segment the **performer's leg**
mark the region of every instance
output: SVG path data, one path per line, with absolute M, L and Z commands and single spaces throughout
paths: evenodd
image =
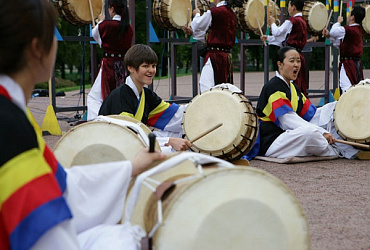
M 101 90 L 101 70 L 100 70 L 96 79 L 87 97 L 87 120 L 91 120 L 95 119 L 98 115 L 101 106 L 103 102 Z
M 208 90 L 214 86 L 214 74 L 212 64 L 210 59 L 209 58 L 203 67 L 200 77 L 200 82 L 199 80 L 200 86 L 200 93 L 201 93 Z
M 347 75 L 343 66 L 343 64 L 340 70 L 339 83 L 339 84 L 342 91 L 342 93 L 343 93 L 349 89 L 352 85 Z
M 293 130 L 289 130 L 280 135 L 272 144 L 267 151 L 265 155 L 269 157 L 284 158 L 296 156 L 335 156 L 337 155 L 333 148 L 329 144 L 320 131 L 309 126 L 305 126 Z

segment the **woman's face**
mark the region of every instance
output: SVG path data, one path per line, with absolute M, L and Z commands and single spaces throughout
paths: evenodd
M 278 61 L 279 72 L 280 74 L 286 81 L 288 83 L 297 79 L 298 73 L 300 69 L 301 65 L 301 62 L 299 53 L 295 50 L 290 50 L 285 53 L 285 57 L 283 61 L 283 62 Z

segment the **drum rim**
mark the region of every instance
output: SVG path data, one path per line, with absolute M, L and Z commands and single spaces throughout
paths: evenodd
M 239 158 L 251 149 L 256 139 L 258 132 L 258 121 L 257 116 L 250 101 L 243 95 L 238 93 L 235 93 L 225 88 L 214 88 L 194 97 L 185 110 L 184 115 L 182 119 L 182 133 L 185 139 L 190 140 L 192 139 L 188 137 L 189 132 L 186 126 L 186 114 L 189 113 L 189 109 L 192 108 L 192 103 L 196 102 L 203 96 L 213 94 L 216 90 L 219 94 L 231 97 L 230 99 L 234 101 L 234 104 L 239 106 L 244 113 L 248 112 L 250 115 L 241 117 L 241 124 L 238 131 L 234 134 L 235 136 L 228 144 L 221 148 L 216 150 L 207 150 L 203 148 L 195 142 L 191 148 L 192 151 L 206 154 L 224 159 L 231 161 Z M 245 141 L 249 140 L 249 144 Z M 240 98 L 239 102 L 237 98 Z M 233 146 L 237 144 L 237 147 Z
M 283 192 L 285 197 L 289 198 L 294 208 L 291 209 L 297 213 L 294 215 L 300 215 L 296 217 L 297 221 L 304 222 L 303 224 L 298 222 L 296 223 L 302 225 L 306 228 L 302 232 L 302 237 L 308 250 L 310 247 L 310 232 L 308 223 L 307 218 L 304 212 L 303 208 L 298 199 L 291 189 L 282 181 L 278 178 L 269 173 L 264 170 L 258 169 L 251 167 L 238 167 L 226 169 L 222 169 L 215 171 L 206 174 L 207 178 L 217 174 L 223 174 L 222 172 L 228 171 L 246 172 L 251 173 L 258 177 L 256 178 L 268 179 L 267 181 L 272 183 L 273 187 L 280 187 L 279 192 Z M 168 218 L 173 210 L 173 206 L 177 204 L 180 199 L 187 199 L 184 196 L 198 185 L 199 186 L 201 181 L 206 179 L 202 178 L 203 179 L 198 179 L 182 188 L 172 197 L 171 204 L 169 204 L 163 214 L 164 220 Z M 158 238 L 162 237 L 161 234 L 161 226 L 153 236 L 153 245 L 155 245 Z

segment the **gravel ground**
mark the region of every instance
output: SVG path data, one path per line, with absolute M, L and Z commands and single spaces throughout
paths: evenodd
M 337 160 L 322 161 L 293 164 L 281 164 L 255 160 L 250 161 L 251 166 L 265 170 L 283 181 L 295 194 L 304 211 L 309 225 L 311 237 L 311 248 L 321 250 L 327 249 L 333 250 L 370 249 L 370 188 L 369 181 L 370 161 L 357 160 L 335 159 Z M 45 111 L 49 104 L 49 97 L 38 97 L 30 100 L 29 106 L 37 122 L 41 126 L 45 116 Z M 75 116 L 83 116 L 82 112 L 74 112 L 57 113 L 58 123 L 64 135 L 74 124 Z M 66 93 L 66 97 L 57 97 L 57 107 L 82 105 L 82 95 L 77 91 Z M 249 73 L 248 78 L 248 84 L 246 88 L 249 94 L 257 95 L 262 87 L 263 77 L 261 73 Z M 190 87 L 191 77 L 180 77 L 178 81 L 178 90 L 182 96 L 190 96 L 192 92 Z M 163 81 L 160 83 L 154 82 L 156 91 L 163 99 L 168 99 L 168 82 Z M 323 72 L 311 72 L 311 85 L 322 89 Z M 46 135 L 45 140 L 51 149 L 62 136 Z M 239 79 L 234 74 L 234 79 Z M 318 101 L 313 99 L 314 103 Z

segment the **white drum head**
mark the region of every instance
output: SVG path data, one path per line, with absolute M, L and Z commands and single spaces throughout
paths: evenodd
M 54 154 L 63 167 L 69 168 L 75 165 L 84 165 L 114 161 L 131 160 L 141 149 L 145 147 L 145 144 L 131 129 L 112 123 L 100 121 L 93 121 L 81 124 L 68 131 L 57 143 L 54 148 Z
M 168 12 L 168 16 L 170 21 L 173 25 L 174 28 L 180 29 L 185 26 L 191 21 L 192 13 L 192 8 L 191 3 L 190 1 L 178 0 L 169 0 Z M 162 5 L 164 4 L 163 2 Z
M 369 34 L 370 34 L 370 9 L 370 5 L 366 5 L 362 6 L 365 8 L 365 17 L 362 22 L 362 26 L 366 33 Z
M 180 250 L 199 249 L 205 250 L 246 249 L 279 249 L 283 250 L 310 249 L 310 238 L 308 225 L 302 209 L 293 193 L 278 179 L 264 171 L 248 167 L 238 167 L 234 168 L 215 171 L 191 183 L 179 184 L 163 203 L 163 223 L 153 237 L 153 245 L 155 249 L 168 250 L 176 249 Z
M 370 121 L 370 117 L 368 114 L 368 105 L 370 98 L 370 84 L 364 83 L 366 84 L 358 84 L 351 87 L 345 92 L 342 95 L 339 99 L 336 105 L 334 113 L 334 123 L 337 131 L 340 136 L 347 140 L 362 143 L 370 143 L 370 131 L 369 127 Z
M 187 140 L 191 141 L 196 138 L 204 132 L 222 122 L 223 125 L 193 143 L 192 151 L 199 152 L 226 159 L 235 159 L 243 153 L 234 154 L 235 147 L 240 146 L 241 151 L 249 151 L 249 146 L 252 146 L 253 142 L 257 135 L 257 118 L 252 107 L 244 96 L 240 94 L 234 93 L 227 89 L 219 88 L 206 91 L 192 99 L 185 110 L 182 122 L 182 130 L 183 134 Z M 243 145 L 246 137 L 250 139 L 249 144 Z M 228 155 L 230 153 L 233 155 Z

